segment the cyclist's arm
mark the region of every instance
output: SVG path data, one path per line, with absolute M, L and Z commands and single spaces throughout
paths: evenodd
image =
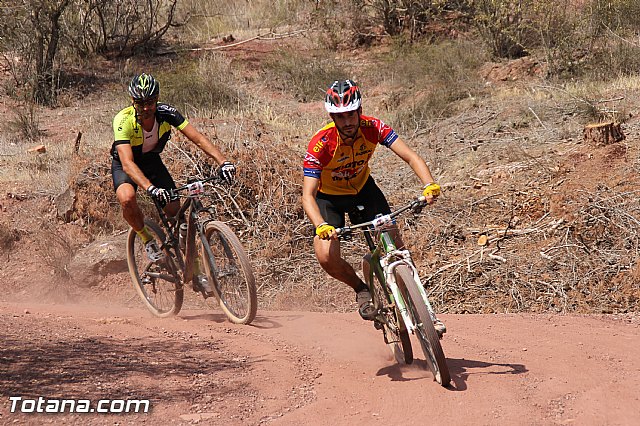
M 320 212 L 320 210 L 316 201 L 316 196 L 319 186 L 320 180 L 309 176 L 304 176 L 303 180 L 302 195 L 302 202 L 303 208 L 309 219 L 313 224 L 316 227 L 325 221 Z
M 219 165 L 226 161 L 226 157 L 222 153 L 219 148 L 214 145 L 210 140 L 189 123 L 184 128 L 180 130 L 183 134 L 197 146 L 210 157 L 214 159 Z
M 421 181 L 424 186 L 435 182 L 429 168 L 424 160 L 402 140 L 398 137 L 391 145 L 390 149 L 401 158 L 410 166 Z
M 118 157 L 122 165 L 124 172 L 139 186 L 146 191 L 152 183 L 149 180 L 135 163 L 132 149 L 130 144 L 126 143 L 122 143 L 116 146 Z

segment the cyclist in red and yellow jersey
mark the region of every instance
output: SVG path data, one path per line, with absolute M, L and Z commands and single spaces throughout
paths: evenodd
M 334 81 L 325 95 L 325 107 L 332 121 L 316 133 L 310 141 L 304 161 L 304 173 L 302 203 L 304 210 L 315 227 L 314 247 L 316 256 L 321 266 L 328 274 L 352 287 L 356 293 L 356 300 L 360 314 L 365 319 L 371 319 L 366 313 L 371 302 L 371 296 L 367 285 L 359 278 L 351 265 L 342 258 L 340 251 L 340 243 L 336 236 L 335 228 L 345 226 L 345 214 L 353 211 L 356 205 L 364 206 L 363 221 L 373 220 L 377 214 L 389 214 L 390 209 L 386 199 L 370 174 L 369 162 L 379 144 L 390 149 L 409 165 L 423 184 L 423 194 L 429 203 L 433 203 L 441 191 L 424 160 L 402 140 L 398 136 L 393 129 L 377 118 L 362 115 L 362 96 L 356 83 L 350 80 Z

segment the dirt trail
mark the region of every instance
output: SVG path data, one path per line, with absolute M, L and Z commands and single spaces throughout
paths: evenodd
M 604 317 L 532 315 L 443 315 L 449 330 L 443 343 L 453 379 L 450 389 L 440 388 L 424 368 L 423 356 L 418 351 L 414 366 L 398 366 L 393 362 L 379 332 L 353 314 L 328 314 L 304 312 L 260 312 L 253 326 L 237 326 L 227 323 L 220 312 L 184 311 L 177 318 L 158 320 L 143 310 L 114 307 L 21 304 L 2 302 L 0 306 L 0 373 L 0 424 L 29 424 L 81 422 L 85 424 L 187 424 L 191 423 L 244 425 L 463 424 L 521 424 L 632 425 L 640 419 L 640 365 L 637 360 L 640 349 L 640 322 L 637 317 Z M 150 398 L 152 407 L 151 414 L 15 414 L 9 412 L 11 394 L 28 398 L 139 399 Z

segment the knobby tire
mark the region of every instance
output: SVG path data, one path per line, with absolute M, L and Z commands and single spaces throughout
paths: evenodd
M 127 241 L 127 262 L 133 286 L 145 305 L 152 314 L 158 317 L 167 317 L 175 315 L 179 312 L 183 304 L 184 292 L 174 259 L 169 250 L 165 250 L 165 259 L 158 262 L 151 262 L 147 256 L 141 239 L 134 230 L 130 229 Z M 165 240 L 165 235 L 162 229 L 153 221 L 145 218 L 145 224 L 151 232 L 159 245 Z M 148 283 L 142 282 L 146 276 Z
M 383 332 L 387 339 L 389 348 L 396 361 L 400 364 L 411 364 L 413 361 L 413 352 L 409 334 L 399 311 L 391 301 L 387 295 L 391 293 L 387 287 L 387 293 L 383 290 L 382 285 L 375 272 L 373 275 L 373 286 L 367 281 L 367 285 L 370 287 L 373 298 L 373 302 L 377 312 L 384 312 L 379 314 L 384 316 L 383 320 L 379 321 L 383 328 Z M 369 277 L 368 272 L 364 271 L 365 280 L 369 281 Z
M 218 221 L 211 221 L 206 224 L 204 232 L 206 239 L 200 243 L 209 246 L 210 250 L 203 246 L 203 257 L 207 259 L 205 266 L 209 281 L 214 284 L 214 289 L 221 308 L 230 321 L 237 324 L 250 324 L 256 316 L 257 308 L 257 293 L 253 270 L 247 255 L 240 241 L 235 234 L 225 223 Z M 210 252 L 214 257 L 208 256 Z
M 399 265 L 394 272 L 397 282 L 405 296 L 408 310 L 416 326 L 416 333 L 423 350 L 428 365 L 436 381 L 443 386 L 448 386 L 450 382 L 450 374 L 439 338 L 428 310 L 417 287 L 421 283 L 416 283 L 411 269 L 405 265 Z

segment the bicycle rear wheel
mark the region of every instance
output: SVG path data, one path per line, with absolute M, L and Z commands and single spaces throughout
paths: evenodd
M 450 381 L 450 373 L 447 365 L 445 356 L 437 333 L 433 325 L 433 322 L 418 287 L 419 283 L 416 283 L 412 270 L 407 265 L 399 265 L 394 272 L 398 284 L 406 300 L 408 311 L 411 316 L 416 327 L 416 334 L 420 343 L 428 365 L 434 376 L 434 380 L 443 386 L 449 385 Z
M 154 316 L 161 317 L 167 317 L 177 314 L 181 309 L 183 302 L 183 287 L 173 257 L 169 251 L 165 249 L 165 259 L 157 262 L 152 262 L 148 259 L 142 241 L 134 230 L 130 229 L 127 241 L 127 262 L 133 286 L 145 305 Z M 158 243 L 165 241 L 165 235 L 161 228 L 154 222 L 147 219 L 145 223 Z
M 252 267 L 240 241 L 230 228 L 221 221 L 211 221 L 206 224 L 204 231 L 206 239 L 200 242 L 204 245 L 203 256 L 206 260 L 205 267 L 208 278 L 213 283 L 220 306 L 223 311 L 230 321 L 237 324 L 248 324 L 252 322 L 257 312 L 257 295 L 254 275 Z
M 374 305 L 378 314 L 374 320 L 378 325 L 382 327 L 386 343 L 395 359 L 400 364 L 411 364 L 413 361 L 413 352 L 408 332 L 400 313 L 394 303 L 392 303 L 389 290 L 385 292 L 380 281 L 375 273 L 373 275 L 373 283 L 369 283 L 370 278 L 368 272 L 368 258 L 366 255 L 363 263 L 363 273 L 371 292 Z M 367 266 L 365 266 L 364 262 L 367 262 Z

